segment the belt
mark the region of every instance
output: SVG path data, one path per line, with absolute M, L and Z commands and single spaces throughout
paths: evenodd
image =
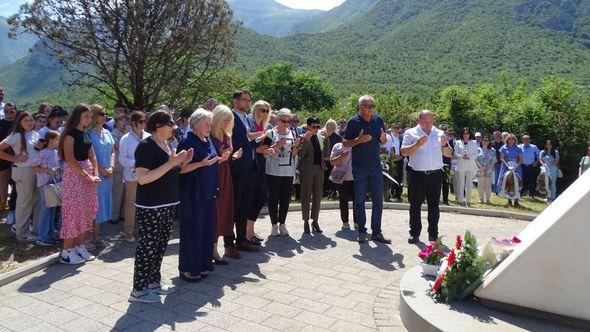
M 532 164 L 522 164 L 522 166 L 528 166 L 526 167 L 533 166 L 533 164 Z
M 431 170 L 423 171 L 412 170 L 413 172 L 427 175 L 435 174 L 441 172 L 440 168 L 435 170 Z

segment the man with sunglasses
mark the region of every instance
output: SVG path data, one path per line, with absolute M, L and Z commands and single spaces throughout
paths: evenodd
M 372 211 L 371 218 L 372 240 L 389 244 L 391 240 L 384 237 L 381 228 L 381 222 L 384 196 L 383 189 L 383 179 L 380 155 L 380 146 L 386 142 L 385 124 L 381 117 L 375 114 L 375 102 L 373 97 L 366 95 L 358 99 L 359 114 L 351 118 L 347 123 L 343 143 L 344 147 L 352 147 L 352 163 L 355 193 L 355 203 L 358 213 L 357 217 L 359 234 L 357 239 L 358 243 L 365 243 L 367 239 L 365 200 L 368 186 L 372 199 Z

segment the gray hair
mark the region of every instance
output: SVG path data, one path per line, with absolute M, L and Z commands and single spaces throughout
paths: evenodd
M 421 111 L 420 112 L 418 116 L 418 117 L 420 120 L 423 116 L 430 115 L 434 116 L 434 114 L 431 110 L 425 109 Z
M 337 128 L 337 124 L 335 120 L 333 119 L 328 119 L 325 125 L 326 129 L 327 128 L 331 126 L 332 126 L 334 130 Z
M 372 96 L 368 95 L 364 95 L 362 96 L 358 99 L 358 103 L 359 105 L 364 101 L 374 101 L 374 98 Z
M 213 113 L 202 108 L 198 108 L 195 112 L 193 112 L 189 120 L 189 125 L 190 123 L 191 128 L 203 119 L 208 118 L 211 120 L 213 119 Z
M 276 115 L 277 115 L 277 118 L 287 118 L 291 119 L 292 117 L 292 113 L 290 109 L 286 108 L 283 108 L 279 110 Z

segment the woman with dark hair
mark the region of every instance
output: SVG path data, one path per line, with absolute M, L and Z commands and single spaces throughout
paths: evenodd
M 579 165 L 579 172 L 578 177 L 581 177 L 583 173 L 590 169 L 590 147 L 589 145 L 586 149 L 586 155 L 581 158 Z
M 36 153 L 35 146 L 39 138 L 38 134 L 33 130 L 35 122 L 30 113 L 26 112 L 22 112 L 15 118 L 15 125 L 10 135 L 3 140 L 0 144 L 0 158 L 9 161 L 13 163 L 12 178 L 16 184 L 17 196 L 15 216 L 16 234 L 17 241 L 36 241 L 36 235 L 29 233 L 30 218 L 33 214 L 33 229 L 36 230 L 36 225 L 38 221 L 39 201 L 38 192 L 36 188 L 36 174 L 31 168 Z M 7 151 L 11 147 L 15 155 L 11 155 Z
M 73 111 L 67 121 L 59 143 L 58 151 L 60 158 L 66 162 L 63 174 L 62 189 L 62 225 L 60 234 L 64 241 L 64 248 L 59 257 L 61 262 L 65 264 L 80 264 L 86 261 L 94 260 L 95 256 L 91 255 L 85 247 L 85 233 L 93 228 L 93 223 L 96 217 L 98 202 L 96 187 L 100 184 L 99 171 L 89 135 L 85 128 L 91 123 L 91 112 L 88 106 L 80 104 Z
M 461 138 L 455 142 L 454 150 L 454 154 L 457 161 L 457 167 L 456 171 L 457 181 L 457 187 L 455 188 L 455 192 L 457 199 L 457 204 L 460 206 L 469 206 L 471 203 L 471 194 L 474 176 L 474 175 L 478 168 L 476 162 L 478 154 L 478 147 L 476 141 L 472 139 L 472 133 L 468 127 L 462 129 L 461 134 Z
M 556 186 L 558 175 L 560 156 L 559 151 L 556 150 L 554 142 L 551 140 L 547 140 L 546 143 L 545 148 L 540 154 L 539 159 L 541 164 L 545 169 L 552 181 L 550 181 L 551 185 L 550 190 L 546 198 L 546 202 L 550 203 L 556 198 L 557 194 L 557 190 Z
M 99 171 L 100 183 L 96 188 L 98 197 L 98 209 L 93 229 L 93 237 L 90 245 L 104 247 L 104 243 L 100 236 L 100 224 L 107 221 L 111 220 L 112 215 L 113 174 L 115 157 L 114 144 L 115 142 L 109 130 L 103 127 L 107 119 L 106 108 L 98 104 L 94 104 L 90 106 L 92 114 L 91 130 L 89 134 L 95 154 Z
M 179 180 L 181 165 L 192 159 L 192 149 L 177 153 L 169 147 L 167 140 L 172 136 L 175 124 L 170 115 L 165 111 L 155 111 L 149 118 L 147 122 L 147 129 L 152 135 L 140 142 L 135 151 L 135 170 L 137 182 L 136 207 L 136 217 L 139 230 L 139 241 L 136 251 L 134 265 L 133 290 L 129 297 L 129 302 L 140 302 L 151 303 L 160 301 L 159 295 L 168 295 L 173 293 L 174 289 L 161 282 L 160 268 L 168 242 L 172 225 L 176 218 L 177 206 L 180 202 L 179 189 Z

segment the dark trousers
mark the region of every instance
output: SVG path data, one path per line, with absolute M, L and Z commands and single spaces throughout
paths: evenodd
M 250 207 L 247 218 L 249 220 L 255 221 L 257 220 L 262 209 L 267 202 L 267 189 L 268 191 L 266 180 L 267 177 L 264 172 L 257 172 L 254 180 L 252 189 L 251 193 L 252 197 Z
M 185 204 L 182 208 L 186 210 L 181 211 L 179 239 L 179 271 L 184 272 L 188 272 L 195 276 L 205 271 L 212 271 L 213 267 L 212 263 L 213 245 L 215 234 L 217 211 L 216 200 L 211 200 L 210 202 Z
M 309 221 L 310 217 L 310 204 L 311 206 L 311 219 L 317 222 L 318 220 L 321 202 L 323 185 L 324 173 L 320 165 L 312 165 L 311 169 L 300 172 L 301 192 L 302 218 L 305 221 Z
M 293 177 L 267 175 L 268 197 L 268 210 L 272 225 L 280 224 L 284 224 L 286 219 L 290 203 L 293 185 Z
M 420 235 L 422 227 L 421 220 L 421 207 L 425 199 L 428 205 L 428 228 L 429 238 L 434 238 L 438 237 L 438 223 L 440 214 L 439 207 L 439 202 L 443 178 L 443 174 L 440 170 L 430 174 L 426 174 L 418 171 L 410 170 L 409 175 L 410 225 L 410 235 L 416 237 Z
M 354 187 L 354 181 L 344 181 L 342 184 L 338 185 L 339 203 L 340 212 L 341 216 L 342 223 L 349 223 L 349 211 L 348 202 L 351 201 L 353 202 L 353 222 L 357 224 L 357 207 L 354 203 L 355 196 Z
M 539 168 L 532 165 L 522 165 L 523 182 L 522 184 L 521 195 L 522 197 L 527 190 L 530 196 L 535 196 L 536 192 L 536 180 L 538 173 Z
M 145 290 L 150 283 L 159 283 L 161 280 L 160 270 L 163 258 L 168 242 L 173 222 L 176 218 L 177 206 L 168 206 L 154 209 L 136 208 L 136 218 L 138 227 L 139 241 L 136 251 L 134 263 L 134 271 L 133 286 L 134 290 L 139 291 Z
M 224 236 L 224 246 L 227 247 L 234 246 L 234 240 L 236 244 L 246 241 L 246 223 L 247 217 L 253 197 L 252 192 L 253 182 L 255 178 L 254 168 L 251 173 L 242 175 L 232 176 L 234 193 L 234 214 L 235 234 Z
M 329 177 L 333 168 L 333 166 L 328 162 L 326 162 L 326 169 L 324 172 L 324 179 L 323 186 L 324 184 L 323 195 L 326 197 L 335 197 L 336 189 L 333 182 L 329 180 Z
M 442 192 L 443 202 L 446 204 L 448 204 L 449 200 L 448 201 L 449 193 L 450 185 L 451 185 L 448 181 L 447 176 L 443 175 L 445 174 L 443 173 Z M 445 165 L 444 168 L 447 169 L 450 167 Z

